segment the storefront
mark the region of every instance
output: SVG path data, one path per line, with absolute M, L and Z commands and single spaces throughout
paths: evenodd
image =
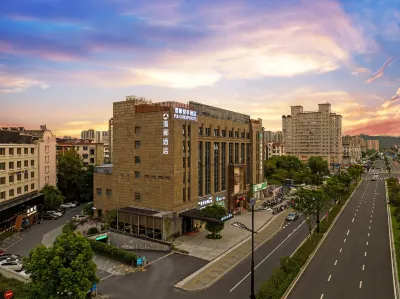
M 213 204 L 214 203 L 213 198 L 214 197 L 210 196 L 208 197 L 200 198 L 198 202 L 198 204 L 197 208 L 201 210 L 202 209 L 203 209 L 208 206 Z
M 228 201 L 227 192 L 221 192 L 214 195 L 214 203 L 223 207 L 228 210 L 228 204 L 227 199 Z
M 254 198 L 257 200 L 264 198 L 264 194 L 263 190 L 267 189 L 267 181 L 265 181 L 265 182 L 257 184 L 252 185 L 252 189 L 253 197 Z

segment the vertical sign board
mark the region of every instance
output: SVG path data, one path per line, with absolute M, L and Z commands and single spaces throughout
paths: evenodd
M 263 169 L 263 135 L 262 131 L 259 135 L 260 143 L 259 148 L 260 146 L 260 172 L 263 177 L 262 171 Z
M 170 115 L 169 117 L 169 113 L 165 112 L 167 113 L 163 113 L 163 137 L 162 141 L 163 147 L 163 154 L 166 155 L 169 153 L 169 147 L 168 149 L 169 141 L 169 120 L 168 122 Z

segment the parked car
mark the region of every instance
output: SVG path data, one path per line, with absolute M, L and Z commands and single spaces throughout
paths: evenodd
M 89 217 L 86 215 L 75 215 L 77 216 L 73 217 L 73 220 L 78 221 L 85 220 Z
M 18 271 L 22 270 L 23 266 L 22 262 L 18 260 L 8 260 L 10 261 L 5 261 L 0 263 L 0 267 L 6 268 L 11 270 Z
M 22 258 L 22 256 L 20 255 L 8 253 L 7 255 L 7 253 L 1 256 L 0 257 L 0 262 L 8 260 L 21 260 Z
M 25 271 L 27 270 L 23 270 L 19 271 L 16 271 L 16 272 L 25 277 L 30 277 L 30 274 Z
M 57 220 L 59 217 L 56 215 L 51 213 L 45 212 L 43 212 L 40 216 L 40 220 Z
M 71 202 L 67 202 L 69 203 L 65 203 L 60 206 L 62 208 L 72 208 L 76 207 L 76 204 Z
M 0 256 L 4 255 L 5 253 L 6 255 L 6 251 L 4 250 L 0 250 Z
M 56 210 L 49 210 L 51 211 L 47 211 L 47 213 L 53 214 L 59 217 L 60 217 L 64 214 L 63 213 L 55 211 Z
M 297 213 L 289 213 L 287 217 L 286 218 L 287 221 L 295 221 L 299 217 Z
M 66 213 L 66 209 L 64 208 L 60 208 L 56 210 L 55 211 L 64 215 Z

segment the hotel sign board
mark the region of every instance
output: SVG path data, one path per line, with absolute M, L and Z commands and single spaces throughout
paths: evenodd
M 197 113 L 196 111 L 180 108 L 174 108 L 174 118 L 179 119 L 189 120 L 193 121 L 197 121 Z

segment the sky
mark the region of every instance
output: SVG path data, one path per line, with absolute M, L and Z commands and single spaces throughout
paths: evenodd
M 400 2 L 395 0 L 166 0 L 1 0 L 0 15 L 0 125 L 22 125 L 29 129 L 37 128 L 43 123 L 58 136 L 79 136 L 81 131 L 86 129 L 107 130 L 113 102 L 125 100 L 126 96 L 133 95 L 157 101 L 198 102 L 248 114 L 253 118 L 261 118 L 266 130 L 281 131 L 281 116 L 290 114 L 290 105 L 302 105 L 306 111 L 318 110 L 318 103 L 331 103 L 333 111 L 343 116 L 343 134 L 400 135 Z

